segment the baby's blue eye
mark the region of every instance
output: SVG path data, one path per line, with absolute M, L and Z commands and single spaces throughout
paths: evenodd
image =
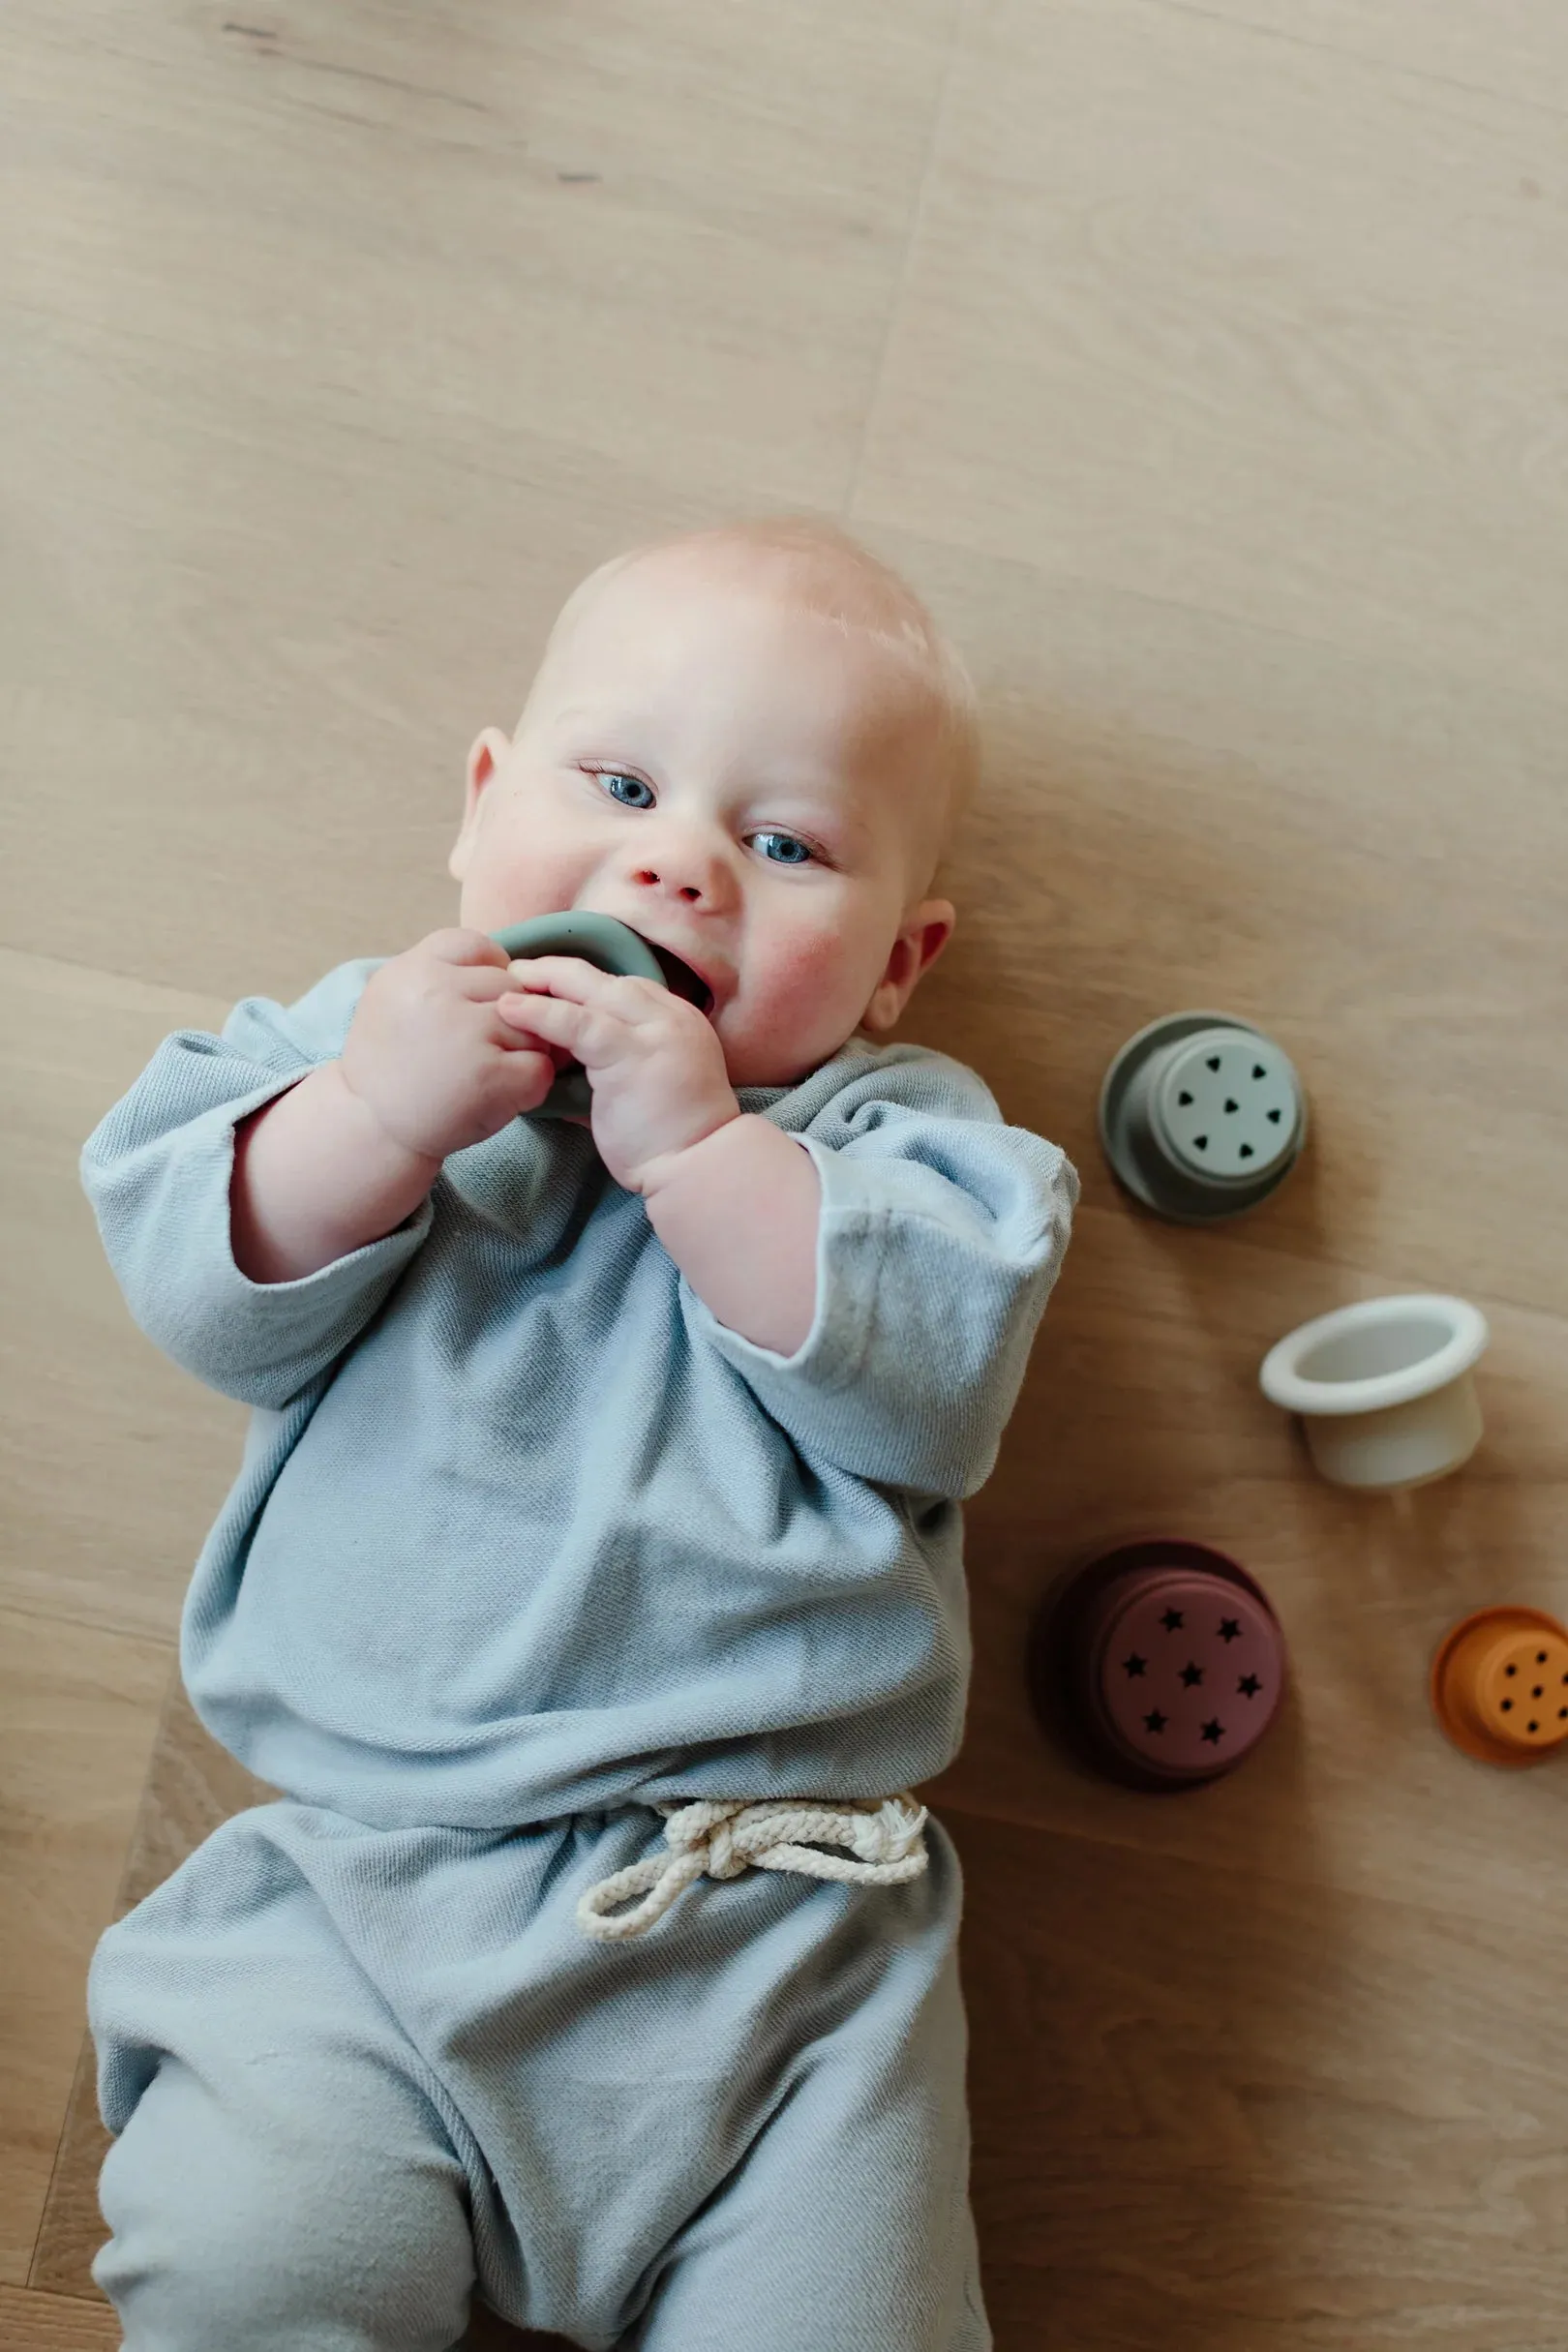
M 753 840 L 766 858 L 772 861 L 795 865 L 808 862 L 813 855 L 809 846 L 796 837 L 780 831 L 769 830 L 754 834 Z
M 641 778 L 621 772 L 600 771 L 600 781 L 608 793 L 625 805 L 638 808 L 646 808 L 654 805 L 654 796 L 649 786 Z

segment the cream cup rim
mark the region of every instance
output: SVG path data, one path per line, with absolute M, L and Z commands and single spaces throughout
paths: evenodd
M 1344 1417 L 1377 1411 L 1437 1394 L 1468 1372 L 1486 1349 L 1490 1335 L 1486 1317 L 1470 1302 L 1447 1294 L 1414 1293 L 1358 1302 L 1299 1325 L 1268 1352 L 1259 1371 L 1260 1386 L 1268 1399 L 1283 1409 L 1305 1415 Z M 1324 1381 L 1306 1376 L 1296 1369 L 1303 1357 L 1329 1341 L 1406 1315 L 1418 1311 L 1448 1324 L 1448 1337 L 1440 1346 L 1412 1365 L 1356 1379 Z

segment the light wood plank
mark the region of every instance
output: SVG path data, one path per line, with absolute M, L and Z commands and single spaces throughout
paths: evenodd
M 105 2305 L 0 2286 L 0 2339 L 10 2352 L 117 2352 L 122 2337 L 113 2312 Z
M 798 0 L 741 19 L 718 0 L 693 0 L 663 21 L 616 0 L 554 14 L 335 9 L 318 0 L 254 21 L 94 1 L 68 20 L 35 0 L 8 13 L 17 121 L 9 167 L 35 199 L 11 262 L 16 294 L 56 317 L 85 317 L 141 344 L 222 358 L 233 373 L 303 406 L 371 399 L 393 416 L 471 414 L 611 455 L 646 450 L 657 471 L 754 490 L 775 468 L 775 495 L 813 500 L 839 497 L 895 284 L 948 53 L 953 0 L 878 0 L 847 16 L 825 0 Z
M 17 2284 L 26 2279 L 77 2056 L 87 1964 L 98 1936 L 109 1920 L 171 1664 L 165 1645 L 0 1609 L 0 1982 L 6 1987 L 0 2024 L 0 2278 Z
M 1191 0 L 1196 13 L 1250 26 L 1286 42 L 1306 42 L 1343 51 L 1372 65 L 1516 100 L 1530 106 L 1568 114 L 1568 62 L 1555 0 L 1491 0 L 1486 9 L 1428 5 L 1428 0 Z M 1519 192 L 1529 201 L 1547 194 L 1539 183 L 1524 182 Z M 1165 4 L 1182 11 L 1190 0 L 1165 0 Z
M 1560 2215 L 1568 2184 L 1568 2050 L 1560 2004 L 1542 2004 L 1562 1934 L 1562 1897 L 1544 1882 L 1536 1910 L 1449 1918 L 1367 1893 L 1344 1905 L 1241 1868 L 1107 1851 L 1097 1844 L 957 1819 L 968 1898 L 961 1962 L 971 2016 L 977 2213 L 998 2344 L 1052 2352 L 1553 2352 L 1568 2332 Z
M 76 1172 L 80 1146 L 166 1033 L 184 1026 L 212 1027 L 227 1009 L 219 1001 L 143 985 L 64 962 L 0 950 L 0 1120 L 7 1141 L 0 1171 L 0 1227 L 6 1235 L 0 1304 L 0 1603 L 171 1644 L 185 1588 L 201 1541 L 238 1464 L 244 1409 L 205 1390 L 164 1359 L 133 1325 L 108 1267 Z
M 1568 210 L 1560 200 L 1561 120 L 1552 112 L 1405 75 L 1152 0 L 995 0 L 967 16 L 853 509 L 859 519 L 1043 564 L 1059 573 L 1403 661 L 1414 657 L 1560 699 L 1566 690 L 1560 386 L 1568 357 Z M 1522 196 L 1525 178 L 1556 200 Z

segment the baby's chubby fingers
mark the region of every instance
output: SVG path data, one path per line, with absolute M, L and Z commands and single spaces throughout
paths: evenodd
M 463 926 L 451 926 L 426 935 L 418 944 L 416 952 L 438 962 L 460 966 L 493 966 L 505 973 L 509 962 L 506 951 L 484 931 Z
M 554 1082 L 558 1053 L 547 1038 L 498 1017 L 497 1001 L 510 988 L 507 955 L 478 930 L 454 929 L 431 934 L 402 954 L 385 960 L 370 977 L 355 1009 L 339 1059 L 344 1079 L 368 1106 L 387 1135 L 418 1155 L 437 1161 L 497 1132 L 510 1118 L 538 1106 Z
M 579 957 L 558 955 L 518 960 L 509 966 L 509 985 L 518 991 L 564 1000 L 606 1010 L 622 1020 L 635 1021 L 664 1015 L 678 1001 L 657 980 L 608 973 Z
M 453 926 L 427 935 L 403 956 L 395 960 L 408 988 L 427 1001 L 492 1003 L 511 986 L 508 958 L 504 950 L 483 931 Z
M 673 1001 L 661 985 L 639 979 L 608 974 L 577 957 L 558 956 L 518 961 L 510 967 L 505 992 L 498 999 L 497 1010 L 503 1020 L 569 1049 L 588 1067 L 607 1059 L 618 1059 L 632 1046 L 633 1033 L 659 1023 Z
M 574 1055 L 588 1073 L 593 1092 L 592 1131 L 601 1157 L 613 1176 L 629 1190 L 640 1191 L 645 1167 L 705 1135 L 738 1112 L 716 1032 L 699 1010 L 653 980 L 607 974 L 570 957 L 534 959 L 512 966 L 508 990 L 496 1003 L 498 1020 Z
M 548 1050 L 520 1040 L 518 1049 L 506 1051 L 493 1081 L 495 1099 L 513 1114 L 525 1115 L 538 1108 L 547 1097 L 558 1074 L 556 1062 Z
M 511 992 L 497 998 L 495 1009 L 502 1023 L 515 1033 L 542 1045 L 558 1047 L 576 1055 L 583 1035 L 601 1018 L 591 1008 L 542 993 Z

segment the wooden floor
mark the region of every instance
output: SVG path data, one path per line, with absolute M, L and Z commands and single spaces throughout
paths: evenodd
M 978 1062 L 1012 1116 L 1064 1141 L 1086 1178 L 1079 1230 L 998 1475 L 970 1517 L 978 1667 L 967 1749 L 935 1793 L 965 1855 L 978 2210 L 1001 2352 L 1560 2352 L 1568 2337 L 1568 1762 L 1514 1777 L 1461 1760 L 1429 1725 L 1423 1675 L 1447 1622 L 1498 1597 L 1568 1611 L 1568 21 L 1556 0 L 686 0 L 507 6 L 492 0 L 12 0 L 0 19 L 0 2340 L 18 2352 L 117 2341 L 92 2288 L 92 2085 L 78 2073 L 85 1964 L 103 1924 L 240 1793 L 166 1704 L 184 1582 L 235 1462 L 240 1416 L 159 1361 L 127 1323 L 75 1182 L 79 1142 L 163 1034 L 450 920 L 443 861 L 470 736 L 513 717 L 547 618 L 589 563 L 648 530 L 780 505 L 841 516 L 920 583 L 971 654 L 984 701 L 991 783 L 954 870 L 965 928 L 909 1028 Z M 1207 1794 L 1155 1802 L 1082 1780 L 1034 1729 L 1020 1669 L 1030 1612 L 1058 1566 L 1088 1543 L 1153 1526 L 1221 1542 L 1264 1579 L 1283 1616 L 1297 1676 L 1289 1714 L 1247 1771 Z M 1325 1490 L 1254 1383 L 1268 1342 L 1312 1312 L 1413 1285 L 1460 1290 L 1493 1317 L 1485 1448 L 1462 1477 L 1394 1504 Z M 1314 1103 L 1310 1154 L 1275 1202 L 1224 1231 L 1185 1232 L 1131 1212 L 1097 1158 L 1094 1096 L 1112 1050 L 1154 1014 L 1197 1003 L 1255 1019 L 1295 1056 Z

